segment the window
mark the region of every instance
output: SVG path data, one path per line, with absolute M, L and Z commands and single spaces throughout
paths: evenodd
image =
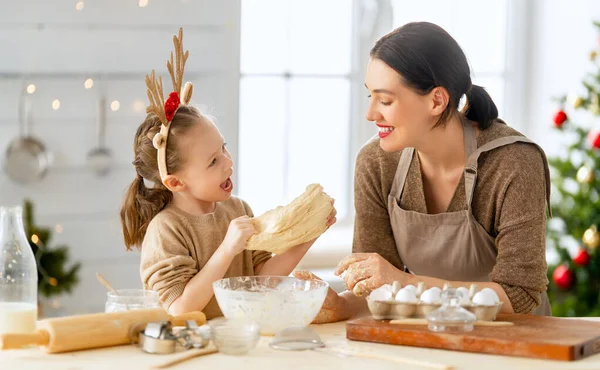
M 335 198 L 339 221 L 349 215 L 351 196 L 351 167 L 353 159 L 350 153 L 351 130 L 350 119 L 351 75 L 352 16 L 353 2 L 345 0 L 242 0 L 241 37 L 241 57 L 239 149 L 239 195 L 251 205 L 256 215 L 290 201 L 303 192 L 308 184 L 319 182 L 329 195 Z
M 416 21 L 428 21 L 439 25 L 455 38 L 468 58 L 472 72 L 472 83 L 485 87 L 498 107 L 500 117 L 506 118 L 510 111 L 508 123 L 518 127 L 521 123 L 521 117 L 511 111 L 516 108 L 511 106 L 511 97 L 506 96 L 507 85 L 514 82 L 515 71 L 510 69 L 514 64 L 510 62 L 515 46 L 510 40 L 509 25 L 517 24 L 515 17 L 521 16 L 513 9 L 514 1 L 508 0 L 431 0 L 418 2 L 406 0 L 392 0 L 394 27 L 398 27 L 406 23 Z
M 348 253 L 352 237 L 353 199 L 352 182 L 355 156 L 361 146 L 376 133 L 375 127 L 365 121 L 364 117 L 368 104 L 367 93 L 363 85 L 369 51 L 379 37 L 397 27 L 411 21 L 429 21 L 444 27 L 459 43 L 469 59 L 473 73 L 473 82 L 486 88 L 508 123 L 518 128 L 523 118 L 525 91 L 523 87 L 526 49 L 525 21 L 528 15 L 528 3 L 512 0 L 353 0 L 241 0 L 241 54 L 239 148 L 239 194 L 259 214 L 277 205 L 285 204 L 301 193 L 309 183 L 318 182 L 324 186 L 326 192 L 335 198 L 338 211 L 338 225 L 320 238 L 318 244 L 323 246 L 319 258 L 330 265 L 339 254 L 324 258 L 332 244 Z

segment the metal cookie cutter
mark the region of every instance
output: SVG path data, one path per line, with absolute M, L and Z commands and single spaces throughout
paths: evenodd
M 186 349 L 197 348 L 203 348 L 209 343 L 210 337 L 210 333 L 207 326 L 198 327 L 197 323 L 192 320 L 188 320 L 184 329 L 174 332 L 170 321 L 165 321 L 148 323 L 143 331 L 139 332 L 138 336 L 140 348 L 145 352 L 155 354 L 167 354 L 175 352 L 177 343 Z

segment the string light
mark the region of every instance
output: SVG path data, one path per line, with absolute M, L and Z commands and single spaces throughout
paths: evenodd
M 39 237 L 35 234 L 34 233 L 31 237 L 31 241 L 35 244 L 37 244 L 39 241 Z
M 55 99 L 52 103 L 52 107 L 54 110 L 58 110 L 59 109 L 61 104 L 59 100 L 57 99 Z
M 110 103 L 112 104 L 110 105 L 111 109 L 113 112 L 119 110 L 120 106 L 120 102 L 117 100 L 114 101 Z
M 55 231 L 60 234 L 61 233 L 63 232 L 63 228 L 62 225 L 58 224 L 55 227 Z
M 148 4 L 148 0 L 139 0 L 139 6 L 142 7 L 146 7 Z
M 91 89 L 93 87 L 94 83 L 93 79 L 89 78 L 84 82 L 84 87 L 87 89 Z
M 83 10 L 84 6 L 84 1 L 79 1 L 77 2 L 75 7 L 77 11 L 79 11 Z
M 54 299 L 53 301 L 52 299 L 52 308 L 57 309 L 61 308 L 61 304 L 59 300 L 58 299 Z
M 33 94 L 36 90 L 36 86 L 33 84 L 31 84 L 27 86 L 26 90 L 29 94 Z
M 141 112 L 145 111 L 146 107 L 143 101 L 138 99 L 134 101 L 133 108 L 135 112 Z

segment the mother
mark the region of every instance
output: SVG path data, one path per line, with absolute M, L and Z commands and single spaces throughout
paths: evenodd
M 441 286 L 448 281 L 453 286 L 468 285 L 476 281 L 479 288 L 489 287 L 495 291 L 503 302 L 502 312 L 550 315 L 550 306 L 545 292 L 548 283 L 545 247 L 546 203 L 549 199 L 550 187 L 547 161 L 542 149 L 498 118 L 498 111 L 492 99 L 482 87 L 472 84 L 467 59 L 456 41 L 441 28 L 433 24 L 421 22 L 407 24 L 382 37 L 371 50 L 365 85 L 370 92 L 367 119 L 377 124 L 379 135 L 364 146 L 357 157 L 355 175 L 355 221 L 353 254 L 343 259 L 337 267 L 336 275 L 342 274 L 348 290 L 339 296 L 330 294 L 317 321 L 334 321 L 345 318 L 365 309 L 364 296 L 382 284 L 400 281 L 403 286 L 423 281 L 428 287 Z M 465 107 L 459 112 L 459 101 L 466 96 Z

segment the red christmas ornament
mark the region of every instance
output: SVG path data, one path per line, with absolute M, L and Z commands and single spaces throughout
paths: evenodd
M 586 249 L 582 248 L 581 248 L 573 259 L 573 262 L 580 266 L 585 266 L 589 263 L 590 259 L 590 256 Z
M 591 144 L 593 148 L 600 149 L 600 133 L 596 133 L 589 136 L 591 141 Z
M 553 120 L 554 122 L 555 127 L 560 128 L 567 119 L 567 115 L 566 114 L 563 110 L 559 110 L 554 116 Z
M 180 100 L 179 96 L 177 92 L 171 92 L 167 100 L 164 105 L 166 119 L 169 123 L 173 118 L 175 113 L 180 104 Z
M 553 280 L 556 285 L 560 288 L 565 289 L 569 289 L 572 285 L 574 277 L 572 271 L 568 267 L 564 265 L 559 265 L 561 266 L 557 266 L 553 273 Z

